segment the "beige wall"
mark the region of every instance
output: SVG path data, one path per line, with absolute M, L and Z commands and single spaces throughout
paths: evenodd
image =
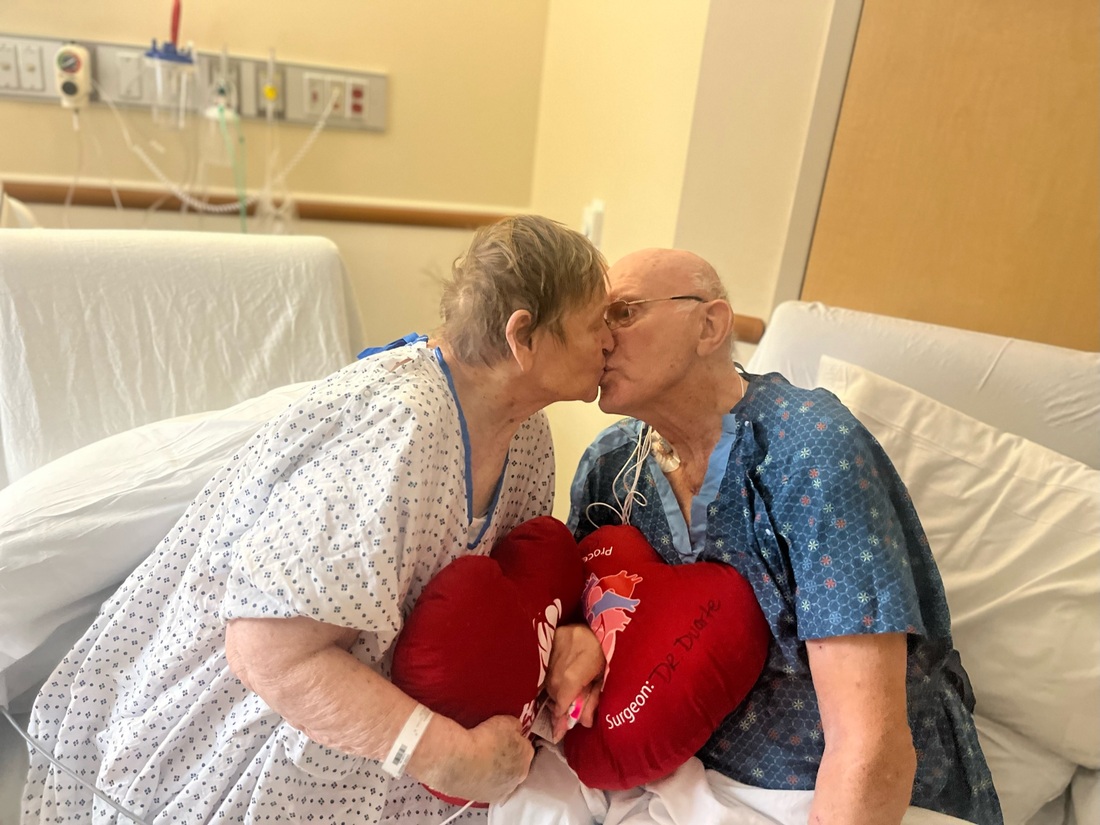
M 297 0 L 191 0 L 184 4 L 180 36 L 203 51 L 219 51 L 225 44 L 233 54 L 266 57 L 270 47 L 285 61 L 385 72 L 391 81 L 387 132 L 383 134 L 327 130 L 288 181 L 293 191 L 310 193 L 524 207 L 529 201 L 548 0 L 501 2 L 492 0 L 325 0 L 316 3 Z M 79 3 L 66 0 L 3 0 L 0 4 L 0 33 L 143 44 L 168 34 L 170 1 L 133 0 Z M 78 151 L 69 114 L 56 104 L 0 101 L 0 176 L 72 177 Z M 105 107 L 93 106 L 84 115 L 85 177 L 152 182 L 152 176 L 122 144 L 118 127 Z M 150 126 L 148 111 L 126 110 L 135 137 L 154 138 L 170 151 L 157 156 L 172 177 L 179 178 L 194 170 L 193 142 Z M 251 186 L 262 180 L 265 128 L 258 120 L 245 124 Z M 285 125 L 279 128 L 284 160 L 293 155 L 308 133 L 309 126 Z M 208 183 L 231 185 L 230 175 L 211 168 Z M 102 147 L 102 158 L 95 152 L 94 140 Z
M 675 4 L 658 0 L 552 0 L 548 17 L 531 209 L 579 227 L 584 206 L 595 197 L 605 202 L 602 249 L 610 262 L 638 247 L 672 245 L 709 4 L 708 0 L 679 0 Z M 602 414 L 596 406 L 567 401 L 549 408 L 558 465 L 555 514 L 564 519 L 568 513 L 568 488 L 581 454 L 596 433 L 616 418 Z
M 600 0 L 552 0 L 548 16 L 531 208 L 573 225 L 579 225 L 583 208 L 593 197 L 602 199 L 606 205 L 602 249 L 610 260 L 642 246 L 672 244 L 708 11 L 710 0 Z
M 810 123 L 834 0 L 809 3 L 763 0 L 713 3 L 703 57 L 674 244 L 698 252 L 717 267 L 736 310 L 767 319 L 771 312 Z

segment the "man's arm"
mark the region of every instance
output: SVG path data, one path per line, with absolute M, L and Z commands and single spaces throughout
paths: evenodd
M 825 745 L 809 821 L 810 825 L 893 825 L 900 822 L 910 800 L 917 761 L 907 717 L 906 690 L 906 634 L 891 633 L 808 640 L 808 659 L 821 713 Z

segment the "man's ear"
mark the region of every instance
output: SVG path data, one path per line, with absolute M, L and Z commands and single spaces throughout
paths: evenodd
M 720 348 L 726 347 L 732 331 L 734 318 L 732 309 L 729 303 L 722 299 L 717 299 L 708 303 L 705 310 L 704 320 L 696 352 L 703 357 Z
M 513 357 L 521 371 L 525 372 L 531 368 L 534 359 L 532 330 L 533 320 L 532 314 L 527 310 L 515 310 L 509 318 L 506 324 L 506 339 Z

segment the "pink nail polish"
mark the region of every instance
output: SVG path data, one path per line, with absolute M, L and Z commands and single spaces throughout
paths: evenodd
M 568 729 L 572 729 L 580 719 L 583 709 L 583 702 L 579 696 L 571 705 L 568 715 Z

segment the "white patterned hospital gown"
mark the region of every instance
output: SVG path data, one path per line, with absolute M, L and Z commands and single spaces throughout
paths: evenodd
M 542 412 L 525 422 L 513 439 L 498 493 L 486 519 L 471 519 L 466 429 L 440 352 L 419 344 L 373 355 L 330 376 L 263 428 L 213 477 L 170 533 L 106 604 L 97 621 L 47 681 L 34 706 L 30 732 L 53 747 L 55 756 L 142 818 L 155 823 L 184 822 L 438 823 L 458 809 L 433 797 L 408 777 L 392 781 L 374 761 L 323 748 L 292 727 L 238 680 L 227 666 L 224 643 L 226 620 L 237 617 L 309 617 L 362 631 L 352 653 L 388 677 L 392 643 L 426 582 L 458 555 L 488 553 L 494 542 L 523 520 L 550 512 L 553 486 L 553 455 L 548 425 Z M 115 822 L 116 812 L 34 754 L 23 804 L 23 822 Z M 484 812 L 470 810 L 463 819 L 484 819 Z

